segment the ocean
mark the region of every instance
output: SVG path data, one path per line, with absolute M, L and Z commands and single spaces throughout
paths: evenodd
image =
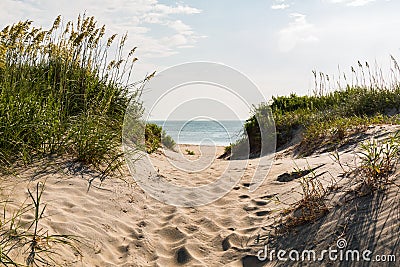
M 173 138 L 177 144 L 210 145 L 226 146 L 236 141 L 240 138 L 243 131 L 243 127 L 244 121 L 223 121 L 201 120 L 195 120 L 191 121 L 149 121 L 163 127 L 167 134 Z

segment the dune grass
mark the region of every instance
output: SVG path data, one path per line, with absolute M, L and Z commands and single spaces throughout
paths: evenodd
M 326 82 L 330 77 L 320 72 L 320 80 L 316 82 L 314 93 L 311 95 L 299 96 L 295 94 L 273 97 L 270 103 L 262 103 L 255 108 L 251 117 L 245 122 L 244 129 L 250 140 L 250 152 L 259 152 L 261 146 L 259 124 L 256 118 L 263 118 L 271 109 L 276 128 L 277 148 L 280 149 L 290 142 L 297 134 L 301 133 L 301 140 L 297 148 L 300 155 L 305 156 L 312 154 L 321 148 L 331 151 L 344 144 L 349 136 L 365 130 L 369 125 L 384 124 L 400 124 L 399 112 L 400 106 L 400 69 L 395 60 L 392 56 L 392 67 L 390 71 L 390 78 L 384 79 L 381 69 L 372 70 L 367 62 L 364 66 L 359 62 L 359 68 L 357 72 L 352 66 L 352 83 L 342 87 L 339 82 L 336 90 L 327 90 Z
M 363 142 L 360 146 L 359 158 L 362 160 L 358 168 L 362 175 L 360 175 L 362 182 L 370 191 L 383 190 L 391 183 L 392 176 L 397 168 L 400 158 L 400 132 L 381 140 L 374 138 L 366 142 Z
M 105 26 L 98 26 L 94 17 L 80 16 L 77 20 L 63 23 L 60 16 L 56 18 L 52 27 L 46 30 L 32 26 L 32 21 L 23 21 L 4 28 L 0 33 L 0 167 L 3 171 L 17 164 L 30 164 L 34 159 L 54 155 L 65 155 L 101 171 L 105 174 L 113 172 L 121 166 L 123 157 L 121 149 L 121 132 L 125 111 L 129 103 L 137 106 L 138 113 L 142 111 L 141 104 L 138 98 L 140 94 L 140 82 L 135 84 L 130 82 L 134 64 L 137 59 L 134 55 L 135 47 L 124 57 L 124 47 L 127 39 L 126 35 L 119 37 L 115 34 L 105 38 Z
M 44 157 L 57 156 L 80 162 L 98 171 L 101 180 L 120 169 L 124 161 L 121 147 L 122 129 L 126 108 L 137 113 L 135 118 L 139 118 L 142 112 L 142 106 L 139 99 L 142 87 L 151 75 L 135 83 L 131 82 L 134 64 L 137 60 L 134 47 L 125 56 L 124 49 L 127 38 L 126 34 L 119 38 L 116 34 L 106 37 L 105 26 L 98 26 L 94 17 L 79 16 L 77 20 L 63 23 L 60 16 L 56 18 L 51 28 L 47 30 L 34 27 L 31 21 L 22 21 L 6 27 L 0 31 L 0 173 L 13 171 L 13 167 L 29 164 Z M 41 201 L 44 186 L 37 184 L 35 192 L 28 191 L 32 204 L 24 204 L 11 213 L 8 200 L 2 200 L 3 207 L 0 222 L 0 264 L 6 266 L 33 266 L 58 265 L 54 260 L 56 253 L 55 246 L 66 245 L 76 250 L 74 244 L 77 240 L 74 236 L 51 234 L 40 227 L 40 222 L 44 215 L 46 206 Z M 32 211 L 33 219 L 27 222 L 21 219 Z M 24 261 L 20 262 L 19 254 L 24 257 Z
M 286 219 L 284 225 L 285 225 L 285 229 L 289 229 L 305 223 L 315 221 L 328 213 L 328 207 L 325 202 L 325 198 L 328 192 L 327 188 L 324 188 L 321 182 L 318 178 L 315 172 L 312 171 L 309 175 L 300 179 L 299 181 L 302 190 L 301 195 L 302 195 L 301 199 L 291 205 L 284 213 L 291 213 Z

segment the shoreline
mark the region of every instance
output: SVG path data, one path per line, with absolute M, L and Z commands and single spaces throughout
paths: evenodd
M 214 145 L 202 144 L 204 145 L 200 144 L 186 143 L 176 143 L 176 145 L 191 146 L 197 146 L 212 147 L 225 147 L 229 145 Z

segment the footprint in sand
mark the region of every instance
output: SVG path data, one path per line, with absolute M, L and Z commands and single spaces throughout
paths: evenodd
M 257 206 L 264 206 L 268 204 L 269 202 L 270 201 L 258 200 L 252 200 L 253 203 Z
M 189 252 L 185 247 L 182 247 L 178 249 L 175 254 L 176 263 L 181 264 L 185 264 L 189 262 L 192 258 L 191 254 Z
M 267 210 L 263 211 L 259 211 L 255 213 L 257 217 L 258 216 L 260 217 L 263 216 L 267 215 L 271 212 Z
M 166 241 L 170 243 L 175 243 L 186 239 L 187 237 L 187 235 L 176 227 L 171 226 L 167 226 L 157 231 L 158 234 L 160 235 L 161 239 Z
M 245 206 L 244 205 L 243 210 L 248 211 L 253 211 L 258 210 L 258 207 L 254 206 Z

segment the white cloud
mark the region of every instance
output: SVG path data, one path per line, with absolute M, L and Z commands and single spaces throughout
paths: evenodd
M 128 46 L 138 46 L 139 58 L 166 57 L 178 53 L 180 48 L 193 46 L 200 37 L 193 30 L 189 25 L 185 24 L 182 20 L 178 20 L 176 16 L 197 14 L 201 12 L 199 9 L 178 3 L 174 5 L 161 4 L 158 0 L 63 0 L 56 1 L 52 0 L 1 0 L 0 7 L 0 28 L 6 25 L 22 20 L 30 19 L 34 21 L 34 25 L 39 26 L 49 27 L 57 15 L 61 14 L 65 20 L 75 20 L 78 15 L 85 12 L 88 16 L 94 15 L 100 24 L 105 24 L 109 33 L 117 33 L 121 34 L 128 32 Z M 165 27 L 171 30 L 169 31 L 162 30 L 155 33 L 152 25 Z
M 196 14 L 201 12 L 201 10 L 187 6 L 185 6 L 179 5 L 174 7 L 165 5 L 163 4 L 156 4 L 153 8 L 157 11 L 159 11 L 165 14 Z
M 180 20 L 177 20 L 173 21 L 169 21 L 166 25 L 172 29 L 173 29 L 178 32 L 189 34 L 192 34 L 193 32 L 191 27 L 184 23 Z
M 293 21 L 289 23 L 290 24 L 279 32 L 279 49 L 283 52 L 288 52 L 294 49 L 297 45 L 301 44 L 317 42 L 320 41 L 316 35 L 316 29 L 314 25 L 310 23 L 306 20 L 306 15 L 298 13 L 293 13 L 289 15 Z
M 348 6 L 355 6 L 353 7 L 363 6 L 368 4 L 372 2 L 374 2 L 377 0 L 330 0 L 330 2 L 335 3 L 339 3 L 346 4 Z
M 280 10 L 285 9 L 291 6 L 287 4 L 275 4 L 271 6 L 271 9 L 276 9 L 274 10 L 282 9 Z
M 284 2 L 287 0 L 274 0 L 272 6 L 271 4 L 271 9 L 277 10 L 281 10 L 289 8 L 291 6 L 288 4 Z

